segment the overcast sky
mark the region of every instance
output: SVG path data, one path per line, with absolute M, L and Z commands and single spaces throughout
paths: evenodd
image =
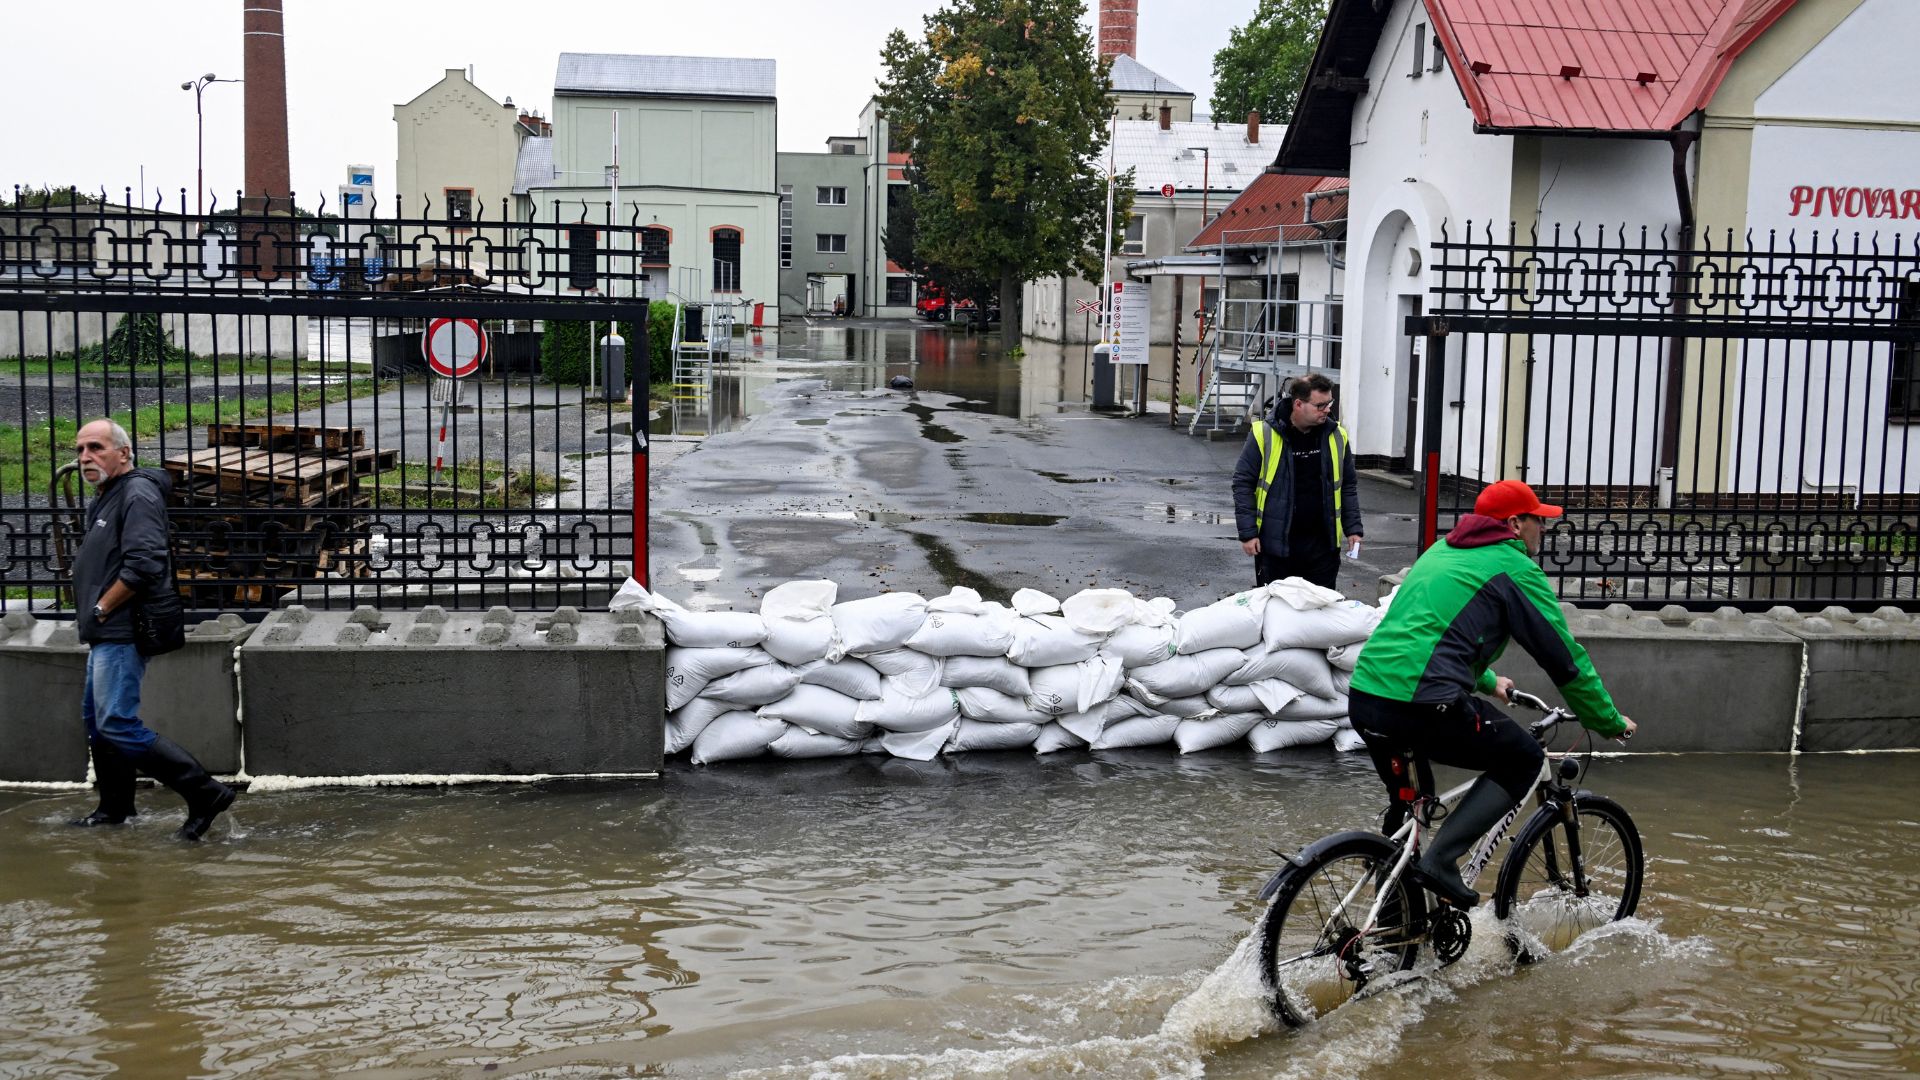
M 896 26 L 917 35 L 921 20 L 940 0 L 724 0 L 717 2 L 546 0 L 538 3 L 286 0 L 286 45 L 292 178 L 304 206 L 320 191 L 331 201 L 348 163 L 373 163 L 382 199 L 391 195 L 396 151 L 393 108 L 436 82 L 448 68 L 472 66 L 475 84 L 490 94 L 549 114 L 557 55 L 564 51 L 767 57 L 778 61 L 779 150 L 821 150 L 828 135 L 855 133 L 859 111 L 874 89 L 882 40 Z M 179 85 L 208 71 L 225 78 L 242 75 L 241 0 L 81 0 L 7 4 L 8 59 L 0 68 L 0 85 L 16 119 L 0 148 L 0 184 L 107 186 L 117 200 L 122 187 L 162 188 L 170 208 L 195 184 L 195 95 Z M 1211 56 L 1252 13 L 1258 0 L 1140 0 L 1140 61 L 1195 94 L 1202 112 L 1211 93 Z M 242 182 L 242 87 L 217 83 L 204 91 L 206 183 L 226 202 Z

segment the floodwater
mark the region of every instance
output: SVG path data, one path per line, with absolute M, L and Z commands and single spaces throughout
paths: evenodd
M 1920 1069 L 1920 818 L 1907 798 L 1916 756 L 1632 757 L 1596 762 L 1587 784 L 1624 802 L 1644 832 L 1650 873 L 1640 918 L 1604 929 L 1544 963 L 1516 971 L 1485 921 L 1461 963 L 1408 987 L 1352 1004 L 1299 1034 L 1270 1028 L 1242 944 L 1260 911 L 1254 895 L 1280 847 L 1369 822 L 1381 798 L 1363 761 L 1330 753 L 1178 755 L 1155 752 L 974 755 L 922 764 L 883 758 L 674 767 L 659 781 L 450 788 L 253 791 L 198 848 L 170 841 L 178 806 L 166 792 L 143 791 L 144 818 L 124 829 L 78 830 L 61 823 L 92 805 L 81 791 L 0 793 L 0 1077 L 617 1077 L 640 1076 L 881 1077 L 997 1076 L 1428 1077 L 1436 1070 L 1505 1077 L 1910 1074 Z

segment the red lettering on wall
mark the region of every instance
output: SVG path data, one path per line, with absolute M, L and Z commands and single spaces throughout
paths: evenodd
M 1799 216 L 1806 205 L 1813 200 L 1814 192 L 1810 186 L 1800 185 L 1792 188 L 1790 194 L 1792 205 L 1790 216 Z
M 1920 217 L 1920 190 L 1909 189 L 1901 193 L 1901 211 L 1899 215 L 1901 219 Z
M 1908 219 L 1920 217 L 1920 189 L 1871 188 L 1858 186 L 1824 186 L 1794 185 L 1789 190 L 1789 216 Z

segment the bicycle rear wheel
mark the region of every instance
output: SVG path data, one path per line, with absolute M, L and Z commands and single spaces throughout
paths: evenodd
M 1297 1027 L 1341 1005 L 1370 984 L 1413 966 L 1424 927 L 1424 903 L 1419 892 L 1402 880 L 1383 883 L 1395 851 L 1385 837 L 1357 833 L 1306 854 L 1307 863 L 1290 871 L 1282 882 L 1261 925 L 1261 973 L 1271 1008 L 1286 1025 Z M 1362 924 L 1378 897 L 1380 912 L 1370 932 L 1362 934 Z
M 1542 808 L 1527 822 L 1502 865 L 1494 898 L 1496 915 L 1506 923 L 1508 940 L 1520 961 L 1526 963 L 1566 948 L 1583 934 L 1603 924 L 1630 916 L 1636 910 L 1643 882 L 1644 860 L 1639 833 L 1626 810 L 1612 800 L 1585 791 L 1574 794 L 1574 813 L 1571 825 L 1562 809 Z

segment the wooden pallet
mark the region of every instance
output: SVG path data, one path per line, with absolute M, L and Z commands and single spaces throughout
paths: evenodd
M 202 487 L 207 477 L 215 481 L 221 491 L 269 505 L 315 506 L 333 494 L 352 490 L 352 464 L 349 460 L 240 447 L 222 446 L 187 450 L 164 460 L 163 465 L 174 478 L 175 487 L 184 491 Z
M 282 451 L 303 450 L 341 452 L 360 449 L 365 446 L 365 430 L 358 427 L 249 423 L 209 424 L 207 431 L 207 447 L 238 447 Z

